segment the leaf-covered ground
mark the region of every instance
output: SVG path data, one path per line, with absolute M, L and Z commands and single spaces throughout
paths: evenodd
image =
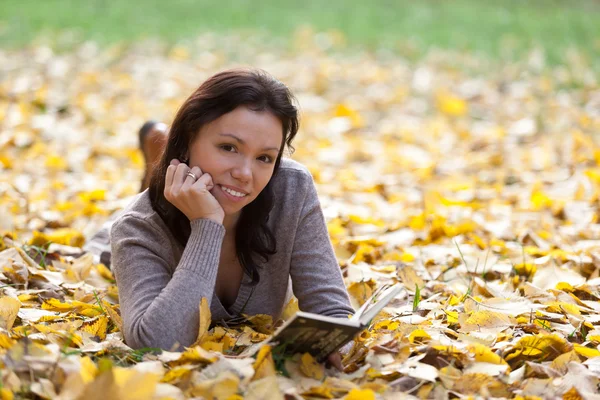
M 460 54 L 433 53 L 411 64 L 389 52 L 346 54 L 334 51 L 342 39 L 334 34 L 313 35 L 306 31 L 288 52 L 272 52 L 254 38 L 202 36 L 194 47 L 165 49 L 154 43 L 100 49 L 89 43 L 65 54 L 41 47 L 0 53 L 0 331 L 1 398 L 120 399 L 212 398 L 221 399 L 337 398 L 362 399 L 499 397 L 504 398 L 596 398 L 600 376 L 600 212 L 600 148 L 594 135 L 600 131 L 600 89 L 586 59 L 572 53 L 569 64 L 548 69 L 535 51 L 519 65 L 494 63 Z M 379 285 L 398 281 L 407 289 L 387 307 L 344 355 L 344 373 L 319 365 L 307 355 L 275 360 L 266 346 L 253 358 L 233 358 L 226 355 L 267 338 L 275 322 L 258 315 L 242 326 L 199 331 L 198 344 L 181 353 L 129 349 L 122 341 L 117 290 L 111 271 L 80 248 L 113 212 L 124 206 L 123 199 L 137 192 L 143 168 L 135 131 L 149 118 L 169 122 L 178 106 L 196 86 L 215 71 L 242 63 L 267 69 L 294 89 L 302 110 L 302 128 L 292 157 L 306 164 L 313 173 L 339 261 L 356 307 Z M 286 310 L 286 316 L 295 311 L 293 302 Z

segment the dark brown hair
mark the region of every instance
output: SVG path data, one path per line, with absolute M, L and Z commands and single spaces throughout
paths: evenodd
M 264 71 L 255 69 L 233 69 L 217 73 L 201 84 L 180 107 L 171 126 L 167 144 L 161 160 L 154 172 L 149 185 L 149 193 L 152 206 L 165 223 L 178 242 L 185 246 L 191 232 L 189 220 L 182 212 L 164 198 L 164 192 L 166 171 L 171 159 L 181 159 L 187 154 L 189 147 L 203 125 L 211 122 L 241 106 L 245 106 L 255 111 L 269 111 L 282 122 L 283 143 L 275 162 L 273 177 L 277 174 L 285 144 L 293 151 L 291 144 L 298 130 L 299 119 L 294 96 L 286 86 Z M 252 279 L 253 285 L 259 282 L 259 263 L 257 255 L 266 263 L 270 256 L 276 253 L 276 239 L 267 224 L 270 212 L 275 202 L 271 179 L 255 200 L 243 208 L 236 229 L 235 242 L 237 255 L 244 270 Z

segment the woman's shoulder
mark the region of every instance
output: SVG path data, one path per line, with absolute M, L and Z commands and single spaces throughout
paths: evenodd
M 313 182 L 313 178 L 308 168 L 299 162 L 288 158 L 282 158 L 278 173 L 277 172 L 276 180 L 279 185 L 288 186 L 296 186 L 297 183 L 302 182 L 305 184 Z
M 276 197 L 280 200 L 280 204 L 285 208 L 302 209 L 305 202 L 312 202 L 316 197 L 316 190 L 313 177 L 308 168 L 297 161 L 285 158 L 282 158 L 279 171 L 273 180 L 273 190 Z
M 140 232 L 144 231 L 148 234 L 158 235 L 162 235 L 166 233 L 164 223 L 160 217 L 152 207 L 148 190 L 145 191 L 135 196 L 129 204 L 123 210 L 113 223 L 111 231 L 111 236 L 116 235 L 121 231 L 125 234 L 129 234 L 128 230 L 133 229 Z

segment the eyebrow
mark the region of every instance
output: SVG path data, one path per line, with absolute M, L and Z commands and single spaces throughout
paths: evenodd
M 232 134 L 226 133 L 221 133 L 218 135 L 223 136 L 231 137 L 243 145 L 246 145 L 246 142 L 242 139 Z M 271 150 L 279 152 L 279 149 L 275 147 L 266 147 L 268 148 L 263 148 L 262 151 L 271 151 Z

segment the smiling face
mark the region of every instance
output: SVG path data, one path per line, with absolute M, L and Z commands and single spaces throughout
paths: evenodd
M 190 146 L 189 159 L 189 167 L 198 166 L 203 172 L 211 174 L 215 187 L 210 191 L 224 209 L 226 217 L 237 215 L 245 205 L 249 204 L 258 196 L 268 183 L 273 175 L 275 162 L 281 148 L 283 139 L 283 130 L 281 121 L 269 111 L 254 111 L 244 106 L 240 106 L 234 110 L 203 126 Z

